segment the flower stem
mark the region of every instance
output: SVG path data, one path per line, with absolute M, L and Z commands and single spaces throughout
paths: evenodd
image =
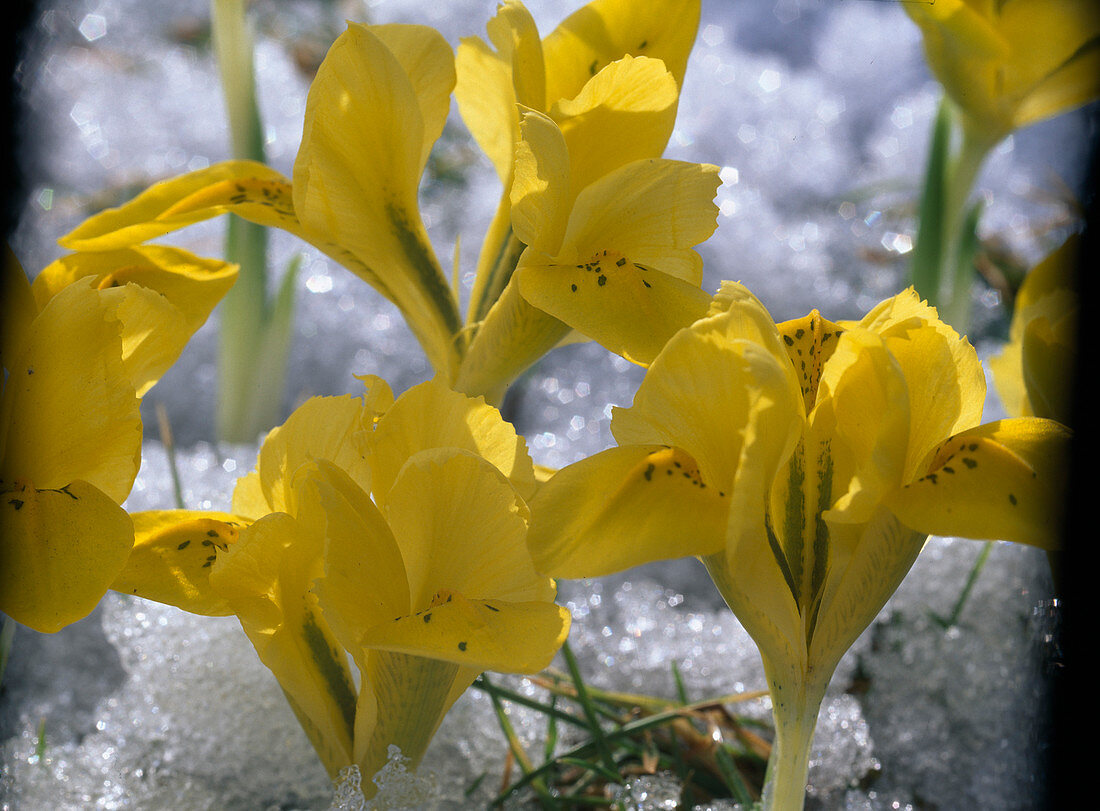
M 780 681 L 774 677 L 774 670 L 765 659 L 765 667 L 772 697 L 775 737 L 766 772 L 762 798 L 764 811 L 801 811 L 804 805 L 810 756 L 818 714 L 825 690 L 825 684 L 819 684 L 807 677 Z
M 910 270 L 910 280 L 922 296 L 939 309 L 942 318 L 960 332 L 966 332 L 969 319 L 970 292 L 974 274 L 975 231 L 979 209 L 968 208 L 968 201 L 986 157 L 997 141 L 976 134 L 963 124 L 949 101 L 944 97 L 935 122 L 920 207 L 919 232 Z
M 219 391 L 217 410 L 218 438 L 224 441 L 250 442 L 279 420 L 291 322 L 292 302 L 285 301 L 287 290 L 280 292 L 278 303 L 270 301 L 266 268 L 268 260 L 266 228 L 230 215 L 226 229 L 226 258 L 240 266 L 238 280 L 222 302 L 220 326 Z M 245 0 L 211 0 L 212 34 L 226 105 L 234 158 L 265 161 L 263 132 L 255 90 L 252 38 L 248 26 Z

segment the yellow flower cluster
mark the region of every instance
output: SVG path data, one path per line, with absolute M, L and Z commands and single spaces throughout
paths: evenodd
M 72 252 L 29 281 L 10 253 L 4 270 L 3 399 L 0 408 L 0 610 L 28 626 L 51 632 L 86 615 L 108 588 L 208 615 L 234 615 L 279 683 L 330 775 L 353 763 L 370 776 L 394 743 L 416 764 L 448 709 L 482 670 L 531 673 L 546 667 L 568 635 L 569 613 L 555 604 L 554 577 L 592 577 L 659 559 L 697 555 L 760 649 L 773 699 L 777 741 L 764 798 L 769 808 L 800 808 L 817 709 L 837 662 L 903 580 L 929 533 L 1010 540 L 1056 550 L 1069 432 L 1042 376 L 1066 345 L 1065 303 L 1054 291 L 1026 292 L 1011 361 L 1027 383 L 1027 415 L 982 425 L 985 379 L 974 349 L 910 288 L 884 301 L 857 322 L 832 322 L 817 313 L 779 324 L 744 286 L 726 281 L 713 296 L 701 289 L 702 261 L 693 248 L 715 229 L 717 168 L 663 159 L 699 17 L 699 0 L 593 0 L 543 39 L 520 0 L 504 0 L 488 25 L 488 40 L 466 39 L 455 54 L 437 32 L 419 25 L 348 25 L 322 63 L 309 93 L 302 141 L 291 179 L 256 161 L 230 161 L 157 184 L 121 207 L 97 214 L 61 240 Z M 254 471 L 238 480 L 229 513 L 171 510 L 127 514 L 122 508 L 141 461 L 140 402 L 233 282 L 236 268 L 147 241 L 226 212 L 309 241 L 398 306 L 435 370 L 435 378 L 395 397 L 384 380 L 364 376 L 362 396 L 312 397 L 266 436 Z M 1078 55 L 1061 23 L 1058 52 L 1015 61 L 1018 32 L 1047 18 L 1034 3 L 942 2 L 909 7 L 926 32 L 930 59 L 973 126 L 1002 132 L 1093 93 L 1073 77 L 1095 54 Z M 493 406 L 520 373 L 575 332 L 648 369 L 631 408 L 617 409 L 611 426 L 619 445 L 554 473 L 536 472 L 523 440 Z M 429 241 L 416 196 L 430 151 L 443 130 L 453 92 L 468 128 L 497 170 L 504 191 L 484 241 L 466 318 Z

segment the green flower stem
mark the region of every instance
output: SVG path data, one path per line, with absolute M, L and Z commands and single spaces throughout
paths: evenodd
M 993 144 L 973 138 L 967 129 L 963 128 L 961 146 L 949 164 L 946 205 L 947 243 L 942 257 L 946 265 L 940 288 L 941 318 L 964 334 L 969 326 L 970 293 L 975 273 L 973 261 L 974 253 L 972 241 L 976 225 L 967 206 L 968 200 L 981 168 Z
M 270 302 L 267 286 L 267 229 L 229 214 L 226 238 L 226 259 L 240 266 L 238 281 L 222 301 L 220 328 L 219 393 L 217 408 L 217 434 L 222 441 L 251 442 L 279 420 L 293 308 L 293 289 L 285 280 L 276 302 Z M 246 15 L 246 0 L 211 0 L 212 37 L 226 103 L 233 156 L 238 159 L 265 160 L 264 139 L 255 90 L 252 40 Z M 287 272 L 293 285 L 293 269 Z
M 976 210 L 968 207 L 968 202 L 978 175 L 988 154 L 998 140 L 979 135 L 963 124 L 949 101 L 944 97 L 935 122 L 921 202 L 918 236 L 910 270 L 910 280 L 922 296 L 939 309 L 941 318 L 961 332 L 966 332 L 969 320 L 970 292 L 974 274 L 973 260 L 975 247 Z
M 798 684 L 782 684 L 772 677 L 771 668 L 765 660 L 765 667 L 772 696 L 775 737 L 766 772 L 762 799 L 764 811 L 801 811 L 804 806 L 809 762 L 819 709 L 824 696 L 826 685 L 813 683 L 808 678 L 800 680 Z

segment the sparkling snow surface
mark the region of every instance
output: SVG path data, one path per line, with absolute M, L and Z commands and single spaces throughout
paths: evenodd
M 725 277 L 744 281 L 781 321 L 817 308 L 832 319 L 855 317 L 900 287 L 914 236 L 912 216 L 938 91 L 924 67 L 917 30 L 897 3 L 865 0 L 703 0 L 703 18 L 667 157 L 721 165 L 719 231 L 702 247 L 708 290 Z M 351 783 L 335 791 L 278 689 L 233 618 L 198 618 L 164 606 L 110 593 L 91 616 L 53 637 L 18 628 L 0 699 L 0 801 L 3 809 L 317 809 L 358 807 Z M 1049 571 L 1041 552 L 997 543 L 957 626 L 945 631 L 931 616 L 950 613 L 981 544 L 933 538 L 895 597 L 841 663 L 820 717 L 811 771 L 811 809 L 1038 808 L 1042 791 L 1048 679 L 1057 662 Z M 69 0 L 45 3 L 22 75 L 34 143 L 30 201 L 12 246 L 31 274 L 62 253 L 54 241 L 92 211 L 124 200 L 150 182 L 226 158 L 228 147 L 216 70 L 203 40 L 206 0 Z M 560 584 L 560 598 L 574 613 L 571 643 L 590 682 L 612 689 L 674 695 L 671 661 L 678 665 L 692 698 L 761 689 L 765 683 L 756 649 L 695 561 L 652 565 L 605 580 Z M 289 237 L 275 233 L 271 244 L 276 268 L 303 253 L 286 411 L 308 396 L 356 391 L 353 373 L 381 374 L 399 392 L 428 377 L 429 368 L 396 309 L 346 271 Z M 271 164 L 289 174 L 300 136 L 310 65 L 349 19 L 428 23 L 451 41 L 483 33 L 494 0 L 372 0 L 368 2 L 256 2 L 258 82 Z M 189 508 L 226 509 L 234 481 L 254 465 L 256 447 L 213 447 L 216 315 L 145 401 L 146 455 L 127 508 L 135 510 L 173 507 L 172 483 L 152 408 L 163 402 L 176 436 L 184 502 Z M 1098 123 L 1094 108 L 1019 132 L 993 154 L 979 184 L 988 206 L 982 232 L 1030 263 L 1065 235 L 1066 199 L 1082 183 L 1085 151 Z M 576 345 L 546 357 L 503 406 L 541 463 L 558 467 L 610 446 L 610 405 L 629 405 L 642 372 L 594 345 Z M 450 712 L 416 776 L 407 773 L 398 753 L 380 776 L 379 804 L 391 808 L 479 808 L 496 796 L 506 749 L 488 698 L 471 689 Z M 459 173 L 428 178 L 421 199 L 437 255 L 450 258 L 461 234 L 460 279 L 468 290 L 480 241 L 499 194 L 495 173 L 471 144 L 455 108 L 438 150 Z M 671 777 L 656 774 L 624 785 L 617 796 L 624 809 L 675 808 L 679 791 Z M 977 287 L 974 343 L 987 356 L 1007 327 L 996 290 Z M 214 220 L 165 239 L 207 256 L 220 253 L 223 224 Z M 528 1 L 543 34 L 575 6 L 558 0 Z M 539 742 L 545 720 L 516 707 L 512 719 L 525 743 Z M 767 718 L 768 704 L 757 700 L 743 711 Z M 509 678 L 517 690 L 537 689 L 523 679 Z M 986 417 L 1001 415 L 992 395 Z

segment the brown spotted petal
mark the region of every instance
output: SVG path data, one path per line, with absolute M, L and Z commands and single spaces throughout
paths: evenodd
M 1037 418 L 1017 418 L 994 422 L 960 433 L 944 442 L 924 475 L 900 489 L 887 503 L 904 524 L 924 533 L 980 539 L 997 539 L 1029 544 L 1052 551 L 1061 543 L 1061 518 L 1071 431 L 1058 422 Z
M 140 512 L 130 515 L 134 522 L 135 544 L 125 567 L 112 584 L 113 590 L 176 606 L 192 613 L 213 616 L 229 615 L 234 613 L 229 604 L 210 587 L 209 578 L 212 567 L 219 554 L 226 553 L 237 541 L 240 529 L 249 523 L 247 519 L 228 513 L 206 511 L 165 510 Z

